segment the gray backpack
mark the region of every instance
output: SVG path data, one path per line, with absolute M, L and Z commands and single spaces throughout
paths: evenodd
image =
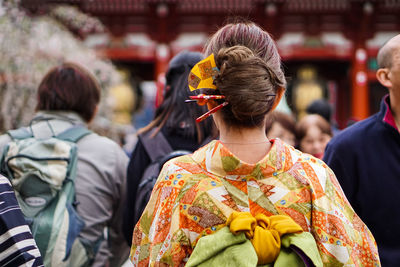
M 76 176 L 77 156 L 77 149 L 76 142 L 92 132 L 82 126 L 75 126 L 58 135 L 45 139 L 38 139 L 34 137 L 30 128 L 22 128 L 8 132 L 12 139 L 5 148 L 0 163 L 0 171 L 9 178 L 14 188 L 21 209 L 31 229 L 34 238 L 40 251 L 46 267 L 55 266 L 59 267 L 68 266 L 88 266 L 94 257 L 96 246 L 77 237 L 84 226 L 84 222 L 76 212 L 75 207 L 75 188 L 74 181 Z

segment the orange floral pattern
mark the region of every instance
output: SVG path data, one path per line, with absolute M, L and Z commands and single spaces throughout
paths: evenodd
M 158 178 L 150 200 L 141 218 L 135 228 L 130 257 L 135 266 L 184 266 L 199 238 L 213 233 L 222 228 L 233 211 L 248 211 L 255 215 L 261 213 L 269 215 L 281 214 L 291 216 L 304 230 L 312 233 L 316 241 L 324 265 L 367 266 L 381 266 L 375 241 L 367 227 L 355 213 L 346 199 L 333 173 L 325 163 L 309 155 L 301 152 L 277 139 L 272 141 L 271 151 L 258 164 L 248 164 L 241 161 L 226 149 L 220 141 L 214 141 L 192 154 L 177 158 L 166 163 Z

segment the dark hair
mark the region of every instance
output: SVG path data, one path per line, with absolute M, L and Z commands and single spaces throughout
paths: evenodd
M 288 114 L 286 114 L 282 112 L 277 111 L 273 111 L 267 115 L 266 122 L 266 133 L 268 133 L 271 129 L 274 123 L 275 122 L 279 123 L 283 128 L 289 131 L 295 135 L 296 135 L 296 123 L 294 118 Z
M 322 116 L 326 121 L 330 123 L 332 114 L 332 110 L 331 106 L 327 101 L 322 99 L 319 99 L 314 101 L 306 108 L 306 112 L 309 114 L 316 114 Z
M 215 33 L 209 41 L 205 48 L 206 55 L 215 54 L 216 64 L 220 71 L 215 80 L 215 83 L 218 90 L 216 92 L 206 91 L 206 93 L 220 93 L 225 96 L 229 105 L 220 110 L 225 122 L 230 126 L 247 127 L 261 126 L 264 122 L 265 116 L 271 109 L 275 100 L 274 96 L 279 88 L 284 88 L 286 84 L 285 78 L 281 67 L 281 63 L 279 54 L 275 44 L 269 34 L 253 23 L 249 22 L 241 22 L 239 23 L 226 25 Z
M 75 63 L 63 63 L 63 64 L 50 70 L 44 77 L 39 85 L 37 94 L 38 102 L 35 110 L 47 110 L 52 111 L 56 110 L 73 111 L 77 113 L 87 122 L 88 122 L 94 117 L 97 106 L 100 100 L 100 96 L 101 92 L 100 87 L 95 77 L 91 73 Z
M 331 127 L 329 123 L 322 117 L 320 115 L 314 114 L 310 114 L 312 115 L 307 115 L 305 116 L 297 123 L 296 128 L 296 137 L 299 143 L 301 142 L 301 141 L 306 135 L 309 128 L 314 125 L 318 127 L 321 131 L 323 133 L 328 135 L 332 137 L 333 136 Z
M 206 112 L 207 110 L 206 106 L 199 106 L 194 103 L 185 103 L 185 100 L 189 99 L 189 95 L 197 95 L 198 92 L 192 92 L 189 90 L 187 77 L 194 65 L 203 59 L 203 54 L 196 52 L 183 51 L 175 56 L 170 62 L 166 77 L 165 96 L 163 101 L 159 107 L 155 110 L 155 117 L 151 123 L 139 131 L 139 134 L 150 130 L 156 127 L 158 128 L 156 132 L 160 131 L 165 125 L 168 131 L 176 131 L 179 129 L 181 135 L 188 137 L 197 137 L 199 144 L 209 135 L 210 135 L 213 127 L 213 122 L 210 120 L 206 120 L 200 123 L 196 123 L 195 119 Z

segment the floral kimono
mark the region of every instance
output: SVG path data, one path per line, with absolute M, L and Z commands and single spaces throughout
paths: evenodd
M 280 214 L 290 216 L 305 231 L 311 232 L 316 241 L 324 266 L 380 266 L 376 243 L 368 228 L 355 213 L 343 194 L 334 174 L 324 162 L 299 151 L 277 139 L 271 141 L 271 150 L 262 160 L 255 164 L 249 164 L 238 159 L 219 141 L 213 141 L 192 154 L 173 159 L 164 165 L 153 191 L 151 198 L 140 220 L 134 230 L 130 257 L 135 266 L 183 266 L 190 256 L 198 240 L 203 236 L 212 234 L 222 228 L 233 211 L 249 212 L 254 216 L 260 213 L 270 216 Z

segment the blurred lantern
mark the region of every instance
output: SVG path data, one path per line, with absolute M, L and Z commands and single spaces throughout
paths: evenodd
M 167 4 L 163 3 L 159 3 L 157 6 L 157 7 L 156 11 L 158 16 L 162 18 L 164 18 L 164 17 L 168 16 L 169 10 Z
M 369 15 L 373 13 L 374 9 L 373 5 L 369 2 L 365 2 L 363 6 L 363 10 L 365 14 Z
M 277 8 L 275 4 L 273 3 L 268 3 L 267 5 L 266 3 L 265 10 L 265 14 L 269 16 L 272 16 L 276 15 L 277 11 Z

